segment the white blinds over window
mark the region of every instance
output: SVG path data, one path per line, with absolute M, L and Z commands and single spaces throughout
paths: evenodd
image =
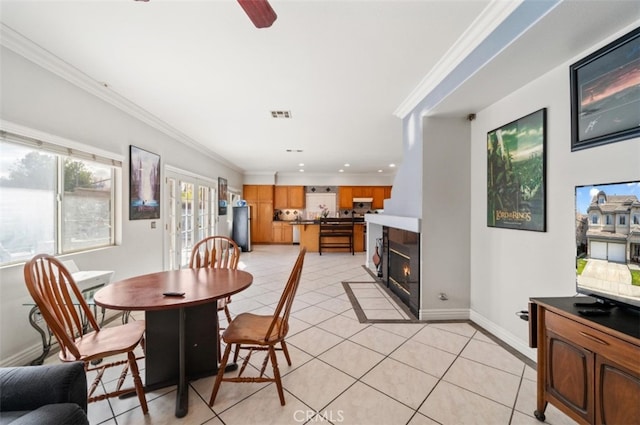
M 3 139 L 8 142 L 15 143 L 50 152 L 71 157 L 119 167 L 122 167 L 122 161 L 104 156 L 86 152 L 78 149 L 61 146 L 56 144 L 25 136 L 20 135 L 6 131 L 0 129 L 0 139 Z

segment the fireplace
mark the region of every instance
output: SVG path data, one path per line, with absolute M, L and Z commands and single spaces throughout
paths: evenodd
M 392 292 L 396 294 L 403 303 L 407 305 L 410 311 L 417 317 L 420 303 L 420 233 L 384 226 L 383 231 L 382 277 L 384 283 Z

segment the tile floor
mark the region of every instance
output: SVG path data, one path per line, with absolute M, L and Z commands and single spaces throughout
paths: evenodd
M 417 424 L 540 424 L 532 415 L 536 402 L 536 371 L 503 348 L 471 323 L 360 323 L 342 285 L 342 281 L 365 282 L 373 280 L 364 267 L 365 255 L 307 253 L 301 282 L 290 321 L 290 330 L 287 340 L 293 364 L 290 368 L 282 356 L 279 360 L 285 392 L 286 405 L 281 407 L 274 384 L 241 384 L 223 383 L 213 408 L 207 405 L 213 384 L 213 377 L 204 378 L 190 383 L 189 414 L 181 419 L 174 418 L 175 386 L 147 393 L 149 415 L 143 415 L 135 397 L 89 404 L 89 419 L 92 424 L 118 425 L 143 424 L 290 424 L 319 423 L 371 425 Z M 294 246 L 255 246 L 252 252 L 242 254 L 240 267 L 252 273 L 255 281 L 250 288 L 235 296 L 230 306 L 233 314 L 246 311 L 271 312 L 296 258 L 298 248 Z M 546 410 L 547 424 L 571 424 L 575 423 L 550 405 Z M 55 355 L 47 358 L 47 363 L 58 361 Z M 144 360 L 140 364 L 144 376 Z

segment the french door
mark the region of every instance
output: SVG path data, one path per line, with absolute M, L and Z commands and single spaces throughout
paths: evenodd
M 165 171 L 165 199 L 166 219 L 165 246 L 166 246 L 164 263 L 167 270 L 173 270 L 187 267 L 191 251 L 196 242 L 204 238 L 215 234 L 216 224 L 218 220 L 217 211 L 217 183 L 193 176 L 182 174 L 178 171 Z

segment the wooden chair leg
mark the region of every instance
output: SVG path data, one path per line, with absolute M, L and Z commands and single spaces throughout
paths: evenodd
M 134 383 L 137 395 L 141 405 L 142 410 L 145 415 L 148 413 L 148 408 L 145 394 L 143 385 L 141 379 L 139 375 L 139 371 L 135 354 L 131 351 L 126 354 L 128 355 L 129 367 Z
M 209 403 L 210 408 L 212 406 L 216 397 L 225 372 L 225 368 L 227 364 L 229 357 L 231 349 L 232 344 L 227 344 L 226 346 L 224 355 L 218 367 L 219 367 Z
M 227 305 L 225 304 L 224 308 L 224 312 L 227 319 L 227 323 L 231 323 L 232 319 L 230 312 Z
M 288 350 L 287 346 L 284 340 L 281 343 L 281 347 L 286 359 L 289 366 L 293 365 L 292 364 Z
M 283 389 L 276 355 L 274 346 L 270 344 L 269 349 L 269 355 L 271 359 L 273 369 L 274 377 L 278 392 L 281 404 L 283 407 L 285 404 L 285 402 Z

